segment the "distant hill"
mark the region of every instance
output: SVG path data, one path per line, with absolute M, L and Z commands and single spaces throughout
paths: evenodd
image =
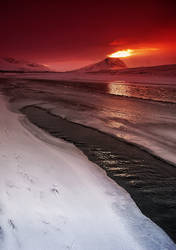
M 139 75 L 162 76 L 176 76 L 176 64 L 171 64 L 167 65 L 161 65 L 146 67 L 127 68 L 121 69 L 107 69 L 95 73 L 102 73 L 116 75 Z M 90 71 L 89 73 L 91 73 Z
M 105 59 L 101 61 L 94 64 L 89 65 L 79 69 L 72 71 L 75 72 L 84 72 L 86 73 L 107 71 L 116 70 L 127 68 L 127 67 L 123 61 L 117 58 L 105 58 Z
M 81 68 L 73 71 L 72 72 L 96 74 L 101 75 L 101 74 L 114 75 L 139 75 L 158 76 L 164 76 L 168 77 L 172 76 L 176 76 L 176 64 L 162 65 L 152 66 L 146 67 L 142 67 L 128 68 L 124 62 L 121 59 L 117 58 L 110 58 L 108 57 L 101 61 L 87 66 Z
M 24 72 L 43 72 L 50 71 L 48 67 L 44 66 L 44 65 L 31 62 L 20 60 L 10 57 L 3 57 L 5 58 L 0 58 L 0 71 L 7 71 Z

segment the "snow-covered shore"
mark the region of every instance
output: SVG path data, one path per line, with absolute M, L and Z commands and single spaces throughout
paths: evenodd
M 176 249 L 175 245 L 165 233 L 157 226 L 142 214 L 126 191 L 111 181 L 102 170 L 92 163 L 88 161 L 84 155 L 72 145 L 55 139 L 44 133 L 39 129 L 28 123 L 23 116 L 13 113 L 7 109 L 4 99 L 4 97 L 0 96 L 0 110 L 1 114 L 0 127 L 1 138 L 0 151 L 1 174 L 0 179 L 1 196 L 0 201 L 0 248 L 3 250 L 15 250 L 19 249 L 28 250 L 54 250 L 58 249 L 97 250 L 113 250 L 118 249 L 133 250 Z

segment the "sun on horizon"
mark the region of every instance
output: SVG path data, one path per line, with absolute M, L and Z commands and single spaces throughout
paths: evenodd
M 108 56 L 108 57 L 113 58 L 123 58 L 132 56 L 136 55 L 140 55 L 153 54 L 155 52 L 161 50 L 158 48 L 140 48 L 136 49 L 132 49 L 120 50 L 113 53 L 109 55 Z
M 109 55 L 107 56 L 111 58 L 116 58 L 127 57 L 131 56 L 133 51 L 132 49 L 128 49 L 126 50 L 120 50 Z

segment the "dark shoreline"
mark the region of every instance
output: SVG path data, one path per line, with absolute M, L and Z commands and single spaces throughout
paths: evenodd
M 26 115 L 30 122 L 43 129 L 55 137 L 63 139 L 76 145 L 90 160 L 106 170 L 107 175 L 128 191 L 138 206 L 145 215 L 153 220 L 157 224 L 166 231 L 171 238 L 176 242 L 176 199 L 175 195 L 176 179 L 175 169 L 172 165 L 161 160 L 155 157 L 134 145 L 121 141 L 107 134 L 101 132 L 92 128 L 86 127 L 66 120 L 58 116 L 52 114 L 48 111 L 34 105 L 21 108 L 21 112 Z

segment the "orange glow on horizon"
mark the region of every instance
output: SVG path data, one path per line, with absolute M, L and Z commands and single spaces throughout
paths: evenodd
M 109 55 L 108 56 L 108 57 L 113 58 L 119 58 L 132 56 L 137 55 L 151 54 L 152 52 L 157 51 L 160 49 L 158 48 L 143 48 L 141 49 L 132 49 L 120 50 Z
M 115 58 L 127 57 L 132 55 L 133 50 L 129 49 L 125 50 L 121 50 L 116 52 L 109 55 L 108 56 L 108 57 Z

